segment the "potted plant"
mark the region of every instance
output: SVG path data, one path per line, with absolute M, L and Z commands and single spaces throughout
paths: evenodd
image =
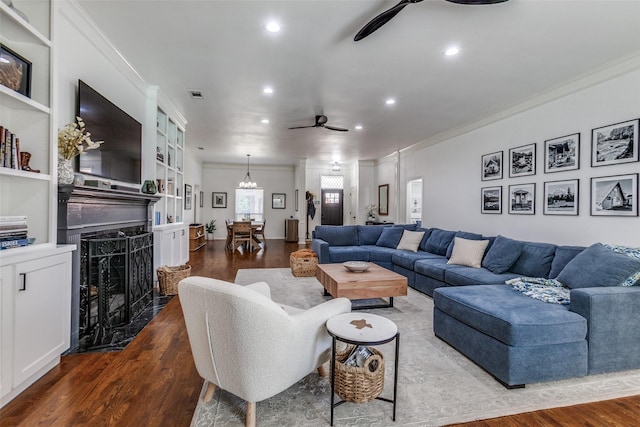
M 214 219 L 209 222 L 210 223 L 205 224 L 206 238 L 206 240 L 214 240 L 214 232 L 216 229 L 215 219 Z

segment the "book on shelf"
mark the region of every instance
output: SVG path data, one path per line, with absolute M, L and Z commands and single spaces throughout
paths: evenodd
M 36 238 L 22 238 L 24 239 L 20 239 L 6 240 L 0 241 L 0 250 L 9 249 L 13 248 L 26 246 L 34 243 L 35 239 Z
M 20 139 L 6 128 L 0 126 L 0 166 L 15 169 L 21 169 L 20 156 Z

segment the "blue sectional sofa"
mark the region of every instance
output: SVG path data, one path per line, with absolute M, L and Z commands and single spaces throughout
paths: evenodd
M 640 285 L 640 260 L 598 244 L 589 247 L 567 246 L 513 240 L 503 236 L 487 237 L 472 232 L 419 228 L 414 225 L 356 226 L 317 226 L 313 233 L 312 248 L 318 255 L 320 263 L 338 263 L 354 260 L 373 262 L 407 277 L 410 286 L 434 298 L 434 333 L 487 371 L 507 387 L 520 387 L 527 383 L 549 381 L 600 373 L 640 368 Z M 531 277 L 560 282 L 569 288 L 570 304 L 555 304 L 533 298 L 515 290 L 504 282 L 518 277 Z M 472 267 L 449 262 L 463 244 L 483 249 L 481 264 Z M 397 249 L 405 230 L 424 234 L 405 233 L 420 241 L 415 250 Z

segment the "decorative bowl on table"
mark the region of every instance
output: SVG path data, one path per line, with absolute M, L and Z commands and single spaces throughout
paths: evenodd
M 362 272 L 366 271 L 369 267 L 371 265 L 367 262 L 359 261 L 348 261 L 343 263 L 343 265 L 348 271 L 353 272 Z

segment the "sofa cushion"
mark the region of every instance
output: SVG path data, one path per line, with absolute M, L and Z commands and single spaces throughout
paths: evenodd
M 419 250 L 427 252 L 426 251 L 426 243 L 431 234 L 432 230 L 433 229 L 422 228 L 418 228 L 417 231 L 421 231 L 425 233 L 424 234 L 419 246 Z
M 475 268 L 458 266 L 458 268 L 450 269 L 445 272 L 444 282 L 448 285 L 455 286 L 480 285 L 485 285 L 504 284 L 506 280 L 512 279 L 519 276 L 518 274 L 510 273 L 497 274 L 483 268 Z
M 367 249 L 369 252 L 369 261 L 377 263 L 386 263 L 391 264 L 393 255 L 398 251 L 396 249 L 385 247 L 372 245 L 370 246 L 363 247 L 363 249 Z
M 447 264 L 447 260 L 445 257 L 441 256 L 436 258 L 427 258 L 416 261 L 414 265 L 414 271 L 419 274 L 444 282 L 445 272 L 450 269 L 461 268 L 466 268 L 460 266 Z
M 361 247 L 357 246 L 336 246 L 329 249 L 329 253 L 330 263 L 339 263 L 347 261 L 369 261 L 369 251 Z
M 556 245 L 545 243 L 523 242 L 522 252 L 514 264 L 507 271 L 530 277 L 541 277 L 548 278 L 552 263 L 555 253 Z
M 450 316 L 477 329 L 482 332 L 510 346 L 531 346 L 577 342 L 585 340 L 587 331 L 587 322 L 585 318 L 568 310 L 568 306 L 548 303 L 532 299 L 505 285 L 476 286 L 439 288 L 434 291 L 434 306 Z
M 357 228 L 356 226 L 336 226 L 322 225 L 320 226 L 316 226 L 315 231 L 315 237 L 324 240 L 331 246 L 354 246 L 358 245 Z
M 385 227 L 373 225 L 357 225 L 358 243 L 360 245 L 375 245 L 381 234 L 384 228 Z
M 582 246 L 558 246 L 556 249 L 555 255 L 551 266 L 551 270 L 549 274 L 549 278 L 555 279 L 569 262 L 577 255 L 586 248 Z
M 557 280 L 572 289 L 592 287 L 609 286 L 621 286 L 624 281 L 633 274 L 640 270 L 640 260 L 621 253 L 616 252 L 605 247 L 601 243 L 596 243 L 586 249 L 572 259 L 558 275 Z
M 396 249 L 401 250 L 408 250 L 413 252 L 417 252 L 420 243 L 424 235 L 425 232 L 404 230 L 401 239 L 396 248 Z
M 499 274 L 505 273 L 516 262 L 522 251 L 522 242 L 498 235 L 495 239 L 490 247 L 487 251 L 486 255 L 482 262 L 481 266 L 494 273 Z
M 395 249 L 400 241 L 401 240 L 404 229 L 399 227 L 384 227 L 382 232 L 375 245 L 378 246 L 386 247 Z
M 394 264 L 409 270 L 414 270 L 414 265 L 417 260 L 429 258 L 440 258 L 441 256 L 433 254 L 419 250 L 418 252 L 396 251 L 393 255 L 392 260 L 393 264 Z
M 480 268 L 483 257 L 489 241 L 487 240 L 469 240 L 455 236 L 454 243 L 451 256 L 447 263 L 450 264 L 461 265 L 476 268 Z
M 437 255 L 446 255 L 449 246 L 455 236 L 456 232 L 433 228 L 430 235 L 425 244 L 425 251 L 430 252 Z
M 457 237 L 468 240 L 482 240 L 483 238 L 482 234 L 473 233 L 462 231 L 457 231 L 454 237 Z M 447 248 L 446 257 L 449 258 L 451 257 L 454 246 L 455 240 L 454 238 L 450 243 Z

